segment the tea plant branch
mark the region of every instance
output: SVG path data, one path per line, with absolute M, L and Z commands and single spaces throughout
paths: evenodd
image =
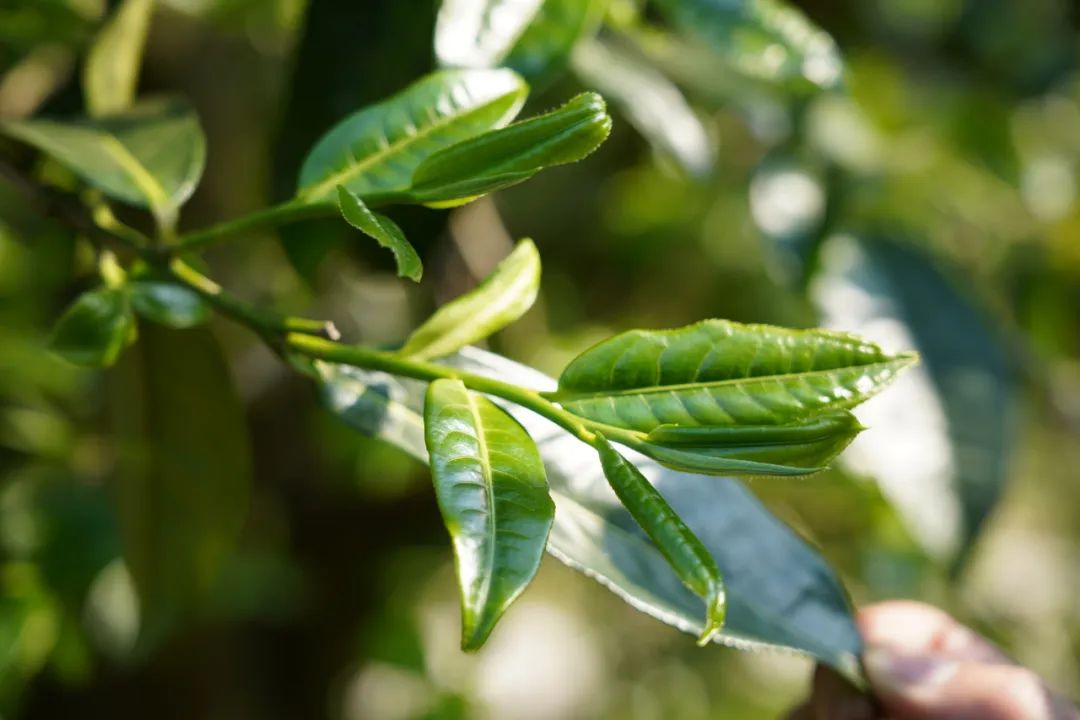
M 191 252 L 204 249 L 230 237 L 258 229 L 286 224 L 306 219 L 322 218 L 336 216 L 339 211 L 336 205 L 331 203 L 308 203 L 291 200 L 244 216 L 217 224 L 203 230 L 181 235 L 175 243 L 175 249 L 181 252 Z

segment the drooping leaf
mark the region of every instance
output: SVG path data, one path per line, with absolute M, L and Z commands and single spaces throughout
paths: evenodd
M 421 260 L 413 247 L 405 237 L 399 226 L 386 216 L 371 211 L 358 196 L 343 185 L 338 185 L 338 202 L 343 216 L 349 224 L 365 233 L 394 254 L 399 276 L 419 282 L 423 271 Z
M 811 284 L 812 295 L 827 325 L 861 333 L 878 340 L 918 348 L 924 363 L 901 379 L 896 391 L 873 400 L 858 411 L 871 430 L 857 440 L 843 457 L 845 466 L 876 479 L 916 540 L 934 557 L 949 562 L 962 561 L 1003 492 L 1015 431 L 1018 380 L 1005 341 L 994 332 L 986 314 L 920 250 L 880 237 L 862 240 L 847 236 L 831 237 L 822 248 L 819 273 Z
M 698 644 L 707 644 L 723 627 L 726 605 L 724 586 L 718 567 L 700 541 L 636 467 L 617 452 L 602 435 L 598 435 L 596 445 L 604 473 L 619 500 L 653 542 L 686 587 L 704 600 L 707 608 L 703 631 Z
M 84 93 L 89 114 L 93 116 L 103 116 L 126 110 L 130 107 L 134 98 L 144 46 L 154 5 L 154 0 L 123 0 L 101 30 L 87 56 L 83 74 Z
M 792 87 L 832 88 L 839 83 L 842 73 L 842 60 L 834 40 L 825 32 L 809 21 L 799 10 L 782 0 L 658 0 L 656 5 L 677 28 L 706 42 L 736 70 L 748 76 Z
M 211 311 L 205 300 L 192 290 L 172 282 L 146 277 L 131 281 L 128 287 L 132 306 L 138 314 L 166 326 L 178 329 L 190 328 L 203 323 L 209 319 Z
M 68 308 L 55 326 L 49 345 L 51 350 L 74 364 L 92 367 L 106 367 L 115 363 L 123 349 L 133 342 L 137 331 L 135 319 L 128 296 L 122 289 L 103 288 L 84 293 Z
M 531 438 L 516 420 L 484 397 L 469 392 L 460 381 L 442 379 L 429 384 L 424 407 L 425 438 L 440 510 L 453 542 L 462 606 L 462 649 L 477 650 L 487 638 L 501 616 L 533 578 L 538 569 L 552 523 L 554 511 L 542 460 Z
M 438 16 L 435 38 L 436 55 L 442 65 L 450 67 L 508 67 L 518 72 L 531 82 L 549 77 L 564 65 L 577 42 L 594 31 L 607 3 L 602 0 L 444 0 Z
M 178 209 L 192 194 L 202 173 L 205 162 L 205 140 L 196 115 L 185 102 L 175 99 L 142 103 L 124 113 L 103 118 L 66 121 L 40 120 L 9 121 L 0 124 L 0 130 L 43 151 L 67 167 L 85 181 L 117 200 L 150 209 L 163 223 L 173 224 Z
M 310 151 L 301 168 L 298 195 L 301 200 L 314 203 L 334 201 L 338 185 L 343 185 L 369 203 L 375 198 L 391 197 L 409 189 L 414 169 L 430 155 L 457 142 L 509 123 L 521 108 L 528 90 L 523 80 L 512 71 L 500 70 L 447 70 L 428 75 L 391 98 L 350 115 L 325 134 Z
M 401 353 L 417 359 L 428 359 L 450 354 L 467 345 L 484 338 L 519 319 L 534 303 L 539 290 L 541 267 L 539 253 L 531 240 L 522 239 L 511 254 L 501 262 L 490 275 L 474 289 L 442 307 L 412 334 L 401 349 Z
M 561 374 L 558 392 L 549 396 L 574 414 L 605 424 L 647 433 L 663 425 L 707 426 L 752 425 L 775 425 L 805 420 L 823 412 L 853 407 L 877 392 L 917 358 L 910 354 L 888 355 L 875 345 L 845 334 L 819 330 L 793 330 L 761 325 L 747 325 L 719 320 L 709 320 L 683 328 L 665 331 L 634 330 L 615 336 L 580 354 Z
M 593 152 L 608 136 L 612 124 L 602 97 L 588 92 L 577 96 L 556 110 L 461 142 L 432 155 L 418 166 L 413 176 L 409 197 L 416 201 L 438 207 L 450 207 L 468 202 L 476 197 L 524 181 L 543 169 L 578 161 Z
M 660 154 L 672 157 L 690 176 L 704 176 L 712 170 L 714 150 L 706 130 L 676 84 L 653 66 L 614 45 L 597 40 L 580 43 L 575 50 L 572 61 L 573 70 L 586 86 L 594 87 L 616 106 L 626 118 Z
M 739 425 L 721 426 L 661 425 L 650 432 L 638 450 L 672 469 L 711 474 L 790 475 L 804 475 L 819 471 L 844 450 L 863 428 L 853 415 L 845 411 L 825 413 L 805 421 L 775 425 Z
M 854 679 L 859 677 L 856 659 L 863 647 L 845 595 L 835 575 L 816 552 L 766 510 L 754 496 L 737 480 L 673 472 L 629 450 L 623 453 L 650 479 L 711 554 L 724 576 L 727 598 L 726 626 L 714 639 L 724 645 L 740 648 L 784 647 L 815 657 Z M 547 551 L 564 563 L 593 578 L 640 611 L 690 634 L 701 635 L 706 605 L 683 585 L 656 547 L 637 526 L 608 487 L 595 451 L 553 424 L 534 414 L 512 406 L 508 407 L 538 444 L 557 508 Z M 423 383 L 322 362 L 322 392 L 330 410 L 358 430 L 387 440 L 420 460 L 428 461 L 423 442 Z M 542 390 L 554 389 L 555 381 L 532 369 L 488 352 L 469 347 L 440 361 L 461 369 Z
M 141 643 L 148 649 L 161 640 L 172 624 L 190 614 L 204 600 L 237 541 L 247 513 L 251 470 L 250 449 L 243 407 L 235 392 L 220 345 L 207 329 L 171 330 L 150 324 L 145 327 L 141 341 L 110 376 L 119 467 L 113 479 L 125 557 L 134 580 L 142 609 Z

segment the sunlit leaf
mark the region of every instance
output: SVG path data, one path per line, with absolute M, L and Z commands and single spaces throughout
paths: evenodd
M 626 118 L 658 152 L 672 158 L 691 176 L 703 176 L 712 169 L 714 152 L 707 132 L 678 87 L 652 65 L 613 45 L 597 41 L 579 43 L 574 52 L 572 63 L 575 72 L 586 85 L 595 88 L 617 107 Z
M 150 21 L 154 7 L 154 0 L 123 0 L 101 30 L 86 58 L 83 75 L 84 92 L 89 115 L 101 116 L 123 111 L 130 107 L 134 98 L 144 46 Z
M 128 287 L 132 306 L 139 315 L 169 327 L 180 329 L 192 327 L 204 323 L 210 318 L 211 310 L 205 300 L 192 290 L 174 282 L 149 278 L 141 278 L 131 281 Z
M 436 55 L 442 65 L 452 67 L 508 67 L 518 72 L 531 82 L 551 75 L 565 64 L 575 44 L 594 30 L 607 2 L 603 0 L 444 0 L 438 16 L 435 38 Z
M 160 641 L 172 624 L 191 614 L 205 598 L 238 539 L 247 512 L 251 468 L 250 449 L 243 406 L 235 392 L 221 348 L 207 329 L 177 331 L 147 324 L 139 343 L 111 375 L 119 465 L 113 479 L 125 556 L 140 598 L 142 620 L 141 641 L 146 648 Z
M 415 169 L 427 158 L 445 147 L 508 123 L 520 110 L 528 91 L 523 80 L 510 70 L 449 70 L 431 74 L 388 99 L 350 115 L 325 134 L 311 150 L 302 166 L 299 181 L 299 198 L 308 202 L 335 202 L 338 185 L 343 185 L 369 203 L 378 198 L 391 197 L 408 189 Z
M 863 648 L 845 595 L 835 576 L 819 555 L 773 516 L 735 479 L 673 472 L 631 451 L 622 451 L 659 490 L 716 561 L 725 581 L 727 600 L 726 624 L 714 640 L 738 648 L 784 647 L 813 656 L 853 678 L 858 678 L 856 658 Z M 706 609 L 703 601 L 685 587 L 656 547 L 630 517 L 608 486 L 595 451 L 553 424 L 535 414 L 511 406 L 507 409 L 524 425 L 540 449 L 557 509 L 547 550 L 553 556 L 601 583 L 635 608 L 682 631 L 701 636 Z M 423 383 L 321 362 L 323 395 L 329 409 L 359 430 L 387 440 L 422 461 L 428 461 L 423 439 Z M 554 389 L 555 381 L 531 368 L 471 347 L 441 361 L 462 369 L 541 390 Z
M 8 121 L 0 124 L 0 130 L 39 149 L 63 164 L 85 181 L 118 200 L 152 210 L 162 223 L 173 224 L 178 209 L 192 194 L 201 176 L 205 162 L 205 140 L 196 115 L 185 102 L 174 99 L 143 103 L 124 113 L 103 118 L 65 121 L 43 120 Z
M 439 507 L 453 543 L 462 607 L 462 649 L 476 650 L 484 643 L 502 614 L 531 581 L 539 567 L 554 515 L 543 464 L 533 441 L 517 421 L 487 399 L 467 390 L 459 380 L 437 380 L 429 386 L 424 407 L 425 436 Z
M 909 354 L 890 356 L 874 345 L 849 335 L 821 330 L 793 330 L 761 325 L 746 325 L 720 320 L 708 320 L 685 328 L 663 331 L 633 330 L 611 338 L 579 355 L 561 374 L 558 392 L 549 396 L 575 414 L 605 424 L 647 433 L 663 425 L 707 426 L 752 425 L 777 425 L 808 419 L 818 413 L 853 407 L 879 391 L 916 358 Z
M 539 254 L 534 244 L 526 239 L 519 242 L 514 251 L 498 265 L 492 273 L 474 289 L 442 307 L 412 334 L 401 349 L 401 353 L 419 359 L 426 359 L 447 355 L 469 344 L 484 338 L 519 319 L 534 304 L 539 288 L 541 267 Z
M 715 562 L 698 539 L 636 467 L 622 456 L 602 436 L 598 436 L 597 449 L 605 475 L 620 501 L 653 542 L 683 583 L 706 602 L 705 626 L 698 644 L 707 644 L 723 627 L 726 604 L 723 582 Z
M 106 367 L 115 363 L 121 352 L 136 338 L 136 324 L 127 293 L 120 289 L 105 288 L 87 292 L 79 297 L 57 322 L 50 340 L 50 349 L 74 364 L 92 367 Z
M 933 555 L 946 561 L 962 560 L 1003 492 L 1015 433 L 1017 378 L 1004 340 L 994 332 L 985 314 L 919 250 L 880 238 L 857 240 L 847 235 L 829 238 L 821 252 L 821 271 L 812 284 L 812 295 L 828 325 L 865 334 L 888 345 L 918 348 L 923 365 L 901 379 L 896 391 L 875 399 L 859 410 L 860 417 L 872 428 L 844 456 L 845 465 L 856 472 L 875 478 L 918 542 Z
M 842 73 L 842 61 L 835 43 L 829 35 L 809 21 L 798 9 L 781 0 L 657 0 L 656 6 L 680 29 L 705 41 L 735 69 L 749 76 L 792 86 L 800 85 L 819 88 L 831 88 L 839 83 Z
M 418 166 L 413 176 L 409 196 L 416 201 L 440 207 L 463 204 L 478 196 L 522 182 L 546 168 L 578 161 L 590 154 L 607 138 L 611 128 L 611 121 L 602 98 L 595 93 L 582 93 L 554 111 L 461 142 L 431 156 Z
M 422 263 L 414 248 L 406 238 L 399 226 L 386 216 L 371 211 L 358 196 L 343 185 L 338 185 L 338 202 L 343 216 L 349 224 L 365 233 L 394 254 L 398 275 L 419 282 L 423 271 Z

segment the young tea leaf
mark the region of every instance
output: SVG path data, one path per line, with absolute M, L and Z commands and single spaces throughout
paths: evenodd
M 63 122 L 48 120 L 7 121 L 0 124 L 0 130 L 45 152 L 87 182 L 115 199 L 149 209 L 164 223 L 172 225 L 178 209 L 192 194 L 202 173 L 205 162 L 205 140 L 196 115 L 184 101 L 173 99 L 143 103 L 124 113 L 98 119 L 83 119 Z
M 210 318 L 211 310 L 205 300 L 192 290 L 172 282 L 147 278 L 140 278 L 131 282 L 128 287 L 132 306 L 138 314 L 160 324 L 177 329 L 189 328 L 204 323 Z
M 876 393 L 918 358 L 912 354 L 887 355 L 877 346 L 845 334 L 819 330 L 794 330 L 762 325 L 747 325 L 721 320 L 711 320 L 670 331 L 635 330 L 612 337 L 580 355 L 562 373 L 558 391 L 548 396 L 571 412 L 597 422 L 647 433 L 663 425 L 701 426 L 778 425 L 811 419 L 824 412 L 854 407 Z
M 703 631 L 699 638 L 699 645 L 706 645 L 723 627 L 726 608 L 725 590 L 719 569 L 715 561 L 700 541 L 638 469 L 615 450 L 602 435 L 597 435 L 596 446 L 606 478 L 625 508 L 654 543 L 683 583 L 706 602 L 706 618 Z
M 512 417 L 485 398 L 469 392 L 461 381 L 441 379 L 429 385 L 424 408 L 425 437 L 439 506 L 452 539 L 461 594 L 463 650 L 476 650 L 482 645 L 504 612 L 533 578 L 538 569 L 554 517 L 554 506 L 550 497 L 543 463 L 529 434 Z
M 49 345 L 52 350 L 72 363 L 89 367 L 106 367 L 115 363 L 123 349 L 135 340 L 137 328 L 127 293 L 121 289 L 106 288 L 83 293 L 59 320 L 53 332 Z
M 498 265 L 492 273 L 474 289 L 442 307 L 412 334 L 401 349 L 401 353 L 417 359 L 428 359 L 449 354 L 469 344 L 484 338 L 519 319 L 534 304 L 539 288 L 541 268 L 539 253 L 530 239 L 520 241 L 514 251 Z
M 419 282 L 423 271 L 421 260 L 413 247 L 405 237 L 399 226 L 388 217 L 371 211 L 358 196 L 343 185 L 338 185 L 338 202 L 343 216 L 348 223 L 375 240 L 394 254 L 398 275 Z
M 748 76 L 791 87 L 830 88 L 839 84 L 842 73 L 842 61 L 835 42 L 829 35 L 809 21 L 802 12 L 781 0 L 658 0 L 657 6 L 677 28 L 706 42 L 736 70 Z
M 131 106 L 135 93 L 143 51 L 151 16 L 154 8 L 154 0 L 124 0 L 102 28 L 89 52 L 84 66 L 83 81 L 86 104 L 89 114 L 93 116 L 109 115 L 125 110 Z
M 586 92 L 577 96 L 558 109 L 464 141 L 432 155 L 417 167 L 409 195 L 415 201 L 439 207 L 448 207 L 466 203 L 478 196 L 524 181 L 543 169 L 578 161 L 590 154 L 607 138 L 612 124 L 603 99 L 598 94 Z
M 301 168 L 298 198 L 311 203 L 334 202 L 338 185 L 343 185 L 369 203 L 379 198 L 392 198 L 409 188 L 414 169 L 430 155 L 455 143 L 506 124 L 518 113 L 528 92 L 526 83 L 511 70 L 449 70 L 430 74 L 389 99 L 350 115 L 325 134 L 310 151 Z

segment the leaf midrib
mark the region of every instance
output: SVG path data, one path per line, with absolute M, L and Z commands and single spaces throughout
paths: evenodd
M 487 606 L 491 589 L 491 584 L 494 572 L 497 521 L 494 498 L 494 481 L 485 429 L 475 395 L 462 387 L 468 407 L 476 429 L 477 449 L 486 491 L 485 500 L 487 505 L 488 529 L 486 540 L 486 571 L 483 575 L 484 579 L 479 595 L 482 602 L 481 609 Z M 482 620 L 482 615 L 478 615 L 477 621 Z
M 630 388 L 581 392 L 559 390 L 542 394 L 546 397 L 561 402 L 613 397 L 653 394 L 715 388 L 768 381 L 784 381 L 797 378 L 816 377 L 840 371 L 858 369 L 875 369 L 893 366 L 900 368 L 910 365 L 914 360 L 904 356 L 898 356 L 892 359 L 863 365 L 845 366 L 834 368 L 810 371 L 745 377 L 705 382 L 695 382 L 664 385 L 655 385 Z
M 302 191 L 298 196 L 303 199 L 323 196 L 329 189 L 348 182 L 378 162 L 412 144 L 457 121 L 461 121 L 490 107 L 513 93 L 512 91 L 497 96 L 485 103 L 462 113 L 447 115 L 421 128 L 415 133 L 407 136 L 395 143 L 390 143 L 384 148 L 359 160 L 318 183 Z
M 169 198 L 163 186 L 146 169 L 138 159 L 114 135 L 102 133 L 100 137 L 100 142 L 103 149 L 130 179 L 133 183 L 143 194 L 151 206 L 160 211 L 169 207 Z

